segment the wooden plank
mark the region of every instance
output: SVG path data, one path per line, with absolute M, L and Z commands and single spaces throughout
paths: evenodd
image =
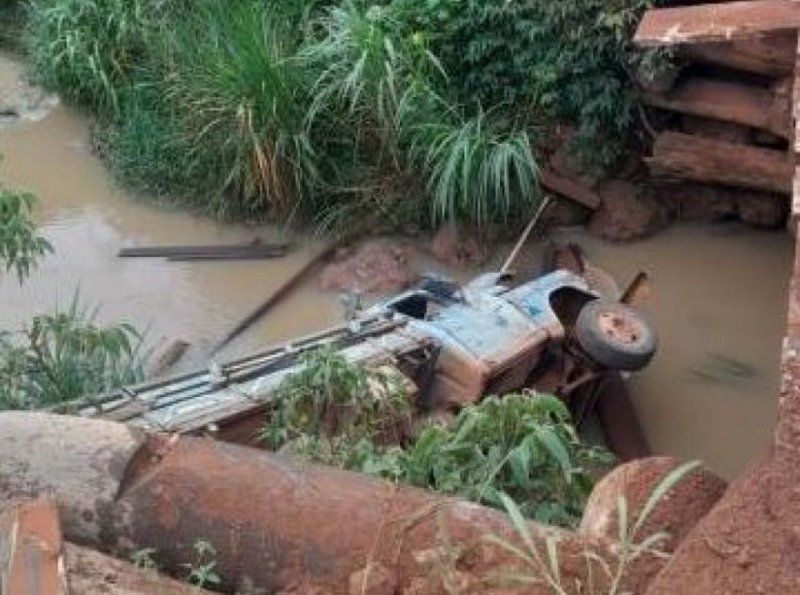
M 192 257 L 196 258 L 205 257 L 209 258 L 244 257 L 251 255 L 255 257 L 263 257 L 282 256 L 286 254 L 287 244 L 264 244 L 255 242 L 247 244 L 219 245 L 156 246 L 130 247 L 123 248 L 118 252 L 118 257 Z
M 583 184 L 556 174 L 551 170 L 544 169 L 540 173 L 539 181 L 542 186 L 579 204 L 594 211 L 599 207 L 602 201 L 601 197 L 589 187 Z
M 767 131 L 782 138 L 789 139 L 792 135 L 790 104 L 787 96 L 758 86 L 697 77 L 692 77 L 681 82 L 669 92 L 663 94 L 643 93 L 643 101 L 649 105 L 665 109 L 739 124 Z
M 789 0 L 750 0 L 718 4 L 707 4 L 649 10 L 644 16 L 634 37 L 634 43 L 643 46 L 668 46 L 691 43 L 728 41 L 756 37 L 772 32 L 792 30 L 800 28 L 800 2 Z
M 687 45 L 681 49 L 682 55 L 690 60 L 772 77 L 780 77 L 793 76 L 795 63 L 794 55 L 797 42 L 797 31 L 785 31 L 757 38 L 736 40 L 728 42 L 713 42 Z
M 653 176 L 674 179 L 683 179 L 760 190 L 787 195 L 792 193 L 794 167 L 783 151 L 758 148 L 752 146 L 702 138 L 677 132 L 663 132 L 656 138 L 652 157 L 646 160 Z

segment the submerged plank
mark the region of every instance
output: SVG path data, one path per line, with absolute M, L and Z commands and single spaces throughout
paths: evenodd
M 288 246 L 284 244 L 266 244 L 256 242 L 247 244 L 217 245 L 190 245 L 129 247 L 123 248 L 118 253 L 118 257 L 164 257 L 168 258 L 183 257 L 191 257 L 198 258 L 202 257 L 215 258 L 254 255 L 258 255 L 262 257 L 277 256 L 282 256 L 286 254 Z
M 800 28 L 800 3 L 789 0 L 751 0 L 716 4 L 706 4 L 681 7 L 654 9 L 647 12 L 639 26 L 634 38 L 635 43 L 642 46 L 667 46 L 690 43 L 727 41 L 763 35 L 767 33 Z

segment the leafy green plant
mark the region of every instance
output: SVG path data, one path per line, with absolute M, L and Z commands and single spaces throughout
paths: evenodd
M 627 501 L 621 496 L 617 503 L 618 547 L 614 560 L 608 561 L 593 551 L 582 552 L 587 565 L 598 566 L 604 575 L 603 587 L 597 587 L 592 581 L 588 585 L 574 584 L 579 591 L 588 595 L 622 595 L 625 576 L 631 564 L 644 555 L 670 557 L 659 548 L 670 535 L 664 531 L 645 536 L 639 534 L 658 503 L 685 477 L 700 466 L 700 462 L 692 461 L 679 466 L 667 473 L 653 489 L 634 522 L 629 522 Z M 520 509 L 512 498 L 502 496 L 503 504 L 510 518 L 516 534 L 522 545 L 518 546 L 505 539 L 495 535 L 486 536 L 487 540 L 509 553 L 521 564 L 524 570 L 520 573 L 517 569 L 501 572 L 497 575 L 502 581 L 523 584 L 545 584 L 554 595 L 567 595 L 574 592 L 573 585 L 567 584 L 561 573 L 557 539 L 551 534 L 545 534 L 542 541 L 534 537 Z
M 22 330 L 15 333 L 5 332 L 0 335 L 0 408 L 13 409 L 29 409 L 69 402 L 84 396 L 89 397 L 142 379 L 144 357 L 141 352 L 142 338 L 131 325 L 101 326 L 95 323 L 96 311 L 89 311 L 81 306 L 76 296 L 67 310 L 59 313 L 38 315 Z
M 397 428 L 410 417 L 410 406 L 396 376 L 378 369 L 373 370 L 347 360 L 343 355 L 331 348 L 323 348 L 305 356 L 301 367 L 298 371 L 287 376 L 281 384 L 275 397 L 276 406 L 262 432 L 262 439 L 274 450 L 289 442 L 310 437 L 330 440 L 333 448 L 340 439 L 348 445 L 366 438 L 372 440 Z M 298 448 L 305 444 L 311 448 L 310 443 L 301 441 L 292 446 Z
M 413 440 L 385 439 L 388 432 L 409 415 L 407 397 L 401 387 L 393 387 L 379 373 L 348 362 L 334 351 L 327 350 L 311 354 L 303 367 L 284 381 L 274 398 L 275 407 L 261 436 L 271 448 L 287 447 L 294 454 L 313 461 L 367 473 L 459 496 L 494 506 L 501 506 L 503 494 L 509 494 L 519 503 L 526 515 L 547 522 L 569 525 L 576 522 L 592 485 L 590 469 L 611 462 L 605 451 L 583 445 L 570 424 L 568 411 L 560 400 L 546 395 L 511 395 L 487 398 L 477 405 L 465 407 L 447 426 L 428 425 Z
M 548 395 L 507 395 L 503 397 L 489 397 L 476 405 L 464 408 L 447 427 L 430 426 L 421 432 L 407 452 L 403 464 L 405 481 L 494 506 L 502 506 L 502 495 L 508 495 L 518 502 L 525 515 L 544 522 L 566 525 L 574 524 L 578 519 L 592 485 L 590 467 L 610 463 L 610 456 L 605 452 L 582 443 L 571 425 L 568 411 L 561 401 Z
M 187 571 L 186 581 L 201 588 L 218 586 L 221 582 L 221 579 L 215 569 L 217 563 L 215 559 L 216 551 L 214 547 L 208 542 L 204 540 L 198 540 L 192 545 L 195 553 L 195 560 L 191 563 L 183 564 Z
M 394 0 L 395 11 L 408 33 L 424 36 L 448 73 L 458 102 L 468 106 L 506 106 L 507 111 L 539 124 L 553 125 L 563 120 L 577 125 L 575 148 L 595 166 L 608 166 L 630 136 L 635 122 L 635 94 L 626 71 L 635 56 L 630 40 L 633 29 L 641 14 L 653 4 L 653 0 L 578 0 L 574 2 L 556 2 L 542 0 Z
M 213 588 L 219 586 L 222 580 L 216 569 L 217 563 L 215 559 L 216 550 L 211 543 L 205 540 L 196 540 L 192 546 L 195 558 L 192 562 L 183 563 L 182 567 L 187 571 L 182 580 L 196 587 L 198 591 L 204 588 Z M 153 578 L 157 575 L 159 568 L 157 559 L 158 551 L 150 546 L 136 550 L 132 553 L 130 558 L 135 567 L 143 571 Z
M 7 272 L 14 271 L 20 283 L 28 276 L 31 270 L 41 258 L 52 251 L 52 246 L 38 231 L 31 218 L 33 208 L 36 202 L 36 198 L 32 193 L 7 189 L 0 182 L 0 261 L 4 266 Z

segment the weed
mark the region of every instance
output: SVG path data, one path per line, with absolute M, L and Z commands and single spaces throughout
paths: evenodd
M 0 183 L 0 261 L 4 266 L 7 272 L 13 271 L 21 284 L 40 259 L 52 251 L 52 245 L 38 231 L 31 218 L 32 211 L 37 199 L 32 193 L 8 189 Z
M 272 448 L 278 448 L 291 441 L 296 441 L 293 448 L 307 448 L 309 452 L 316 449 L 321 457 L 325 447 L 310 443 L 311 437 L 329 440 L 331 452 L 336 452 L 340 442 L 349 445 L 364 439 L 372 440 L 385 433 L 390 432 L 410 416 L 408 401 L 395 376 L 381 370 L 372 370 L 349 361 L 342 355 L 331 348 L 324 348 L 306 355 L 299 371 L 289 375 L 281 384 L 276 395 L 276 407 L 262 433 L 262 439 Z
M 101 113 L 118 113 L 120 108 L 120 93 L 130 84 L 134 70 L 147 51 L 147 31 L 153 26 L 147 8 L 149 4 L 144 0 L 32 0 L 29 11 L 26 40 L 27 51 L 32 69 L 39 81 L 49 87 L 57 90 L 69 99 L 97 110 Z
M 218 586 L 222 580 L 215 570 L 217 563 L 215 559 L 216 551 L 214 547 L 208 542 L 204 540 L 198 540 L 192 545 L 195 553 L 195 560 L 191 563 L 183 564 L 187 571 L 186 581 L 201 588 Z
M 592 579 L 587 586 L 588 591 L 577 585 L 578 591 L 590 595 L 621 595 L 626 574 L 633 562 L 643 555 L 669 557 L 658 547 L 670 536 L 662 531 L 645 537 L 638 535 L 656 506 L 674 486 L 698 467 L 699 462 L 687 462 L 667 473 L 653 489 L 635 521 L 631 524 L 628 518 L 628 507 L 626 499 L 620 496 L 617 503 L 618 537 L 618 549 L 615 560 L 610 563 L 593 551 L 582 552 L 589 571 L 587 576 L 592 577 L 591 569 L 598 565 L 605 576 L 604 586 L 600 592 Z M 543 544 L 537 542 L 517 505 L 511 498 L 503 495 L 503 502 L 517 536 L 523 544 L 519 547 L 500 537 L 492 535 L 485 539 L 506 551 L 525 568 L 525 572 L 509 571 L 502 572 L 498 575 L 502 580 L 523 584 L 546 584 L 554 595 L 566 595 L 574 590 L 561 575 L 557 538 L 550 534 L 545 535 Z
M 528 394 L 486 398 L 480 404 L 465 407 L 447 426 L 428 425 L 411 440 L 395 429 L 407 423 L 410 413 L 406 395 L 401 386 L 392 385 L 391 377 L 349 362 L 331 350 L 313 353 L 299 371 L 287 377 L 275 396 L 275 408 L 260 436 L 273 448 L 286 446 L 295 454 L 313 461 L 362 472 L 463 497 L 493 506 L 502 506 L 505 493 L 519 502 L 525 515 L 547 522 L 571 526 L 577 521 L 592 485 L 590 468 L 611 462 L 606 452 L 582 444 L 570 424 L 568 409 L 556 397 Z
M 96 395 L 142 379 L 144 357 L 141 353 L 142 339 L 136 330 L 127 324 L 106 327 L 95 324 L 96 313 L 81 306 L 77 294 L 68 309 L 59 313 L 38 315 L 22 330 L 15 333 L 5 332 L 0 335 L 0 408 L 29 409 L 69 402 L 81 397 Z

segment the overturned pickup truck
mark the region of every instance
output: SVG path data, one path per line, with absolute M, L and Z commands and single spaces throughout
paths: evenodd
M 325 346 L 334 348 L 351 361 L 388 370 L 397 375 L 421 412 L 454 409 L 492 394 L 502 394 L 528 387 L 553 393 L 566 400 L 580 425 L 592 411 L 600 409 L 602 423 L 623 428 L 610 437 L 609 444 L 624 459 L 648 454 L 618 372 L 636 371 L 648 364 L 656 349 L 656 336 L 650 325 L 635 309 L 592 290 L 584 276 L 566 270 L 557 270 L 512 288 L 510 275 L 499 273 L 484 274 L 463 287 L 429 279 L 416 288 L 379 303 L 340 326 L 205 371 L 123 389 L 80 406 L 80 415 L 116 420 L 149 430 L 185 433 L 211 433 L 226 441 L 249 442 L 259 427 L 282 379 L 300 367 L 302 354 Z

